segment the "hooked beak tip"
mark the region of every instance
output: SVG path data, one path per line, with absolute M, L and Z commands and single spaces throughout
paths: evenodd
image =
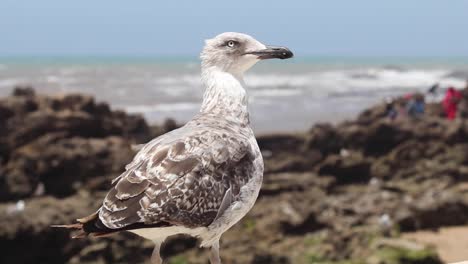
M 266 48 L 264 49 L 245 53 L 247 54 L 251 54 L 256 55 L 259 59 L 263 60 L 264 59 L 271 59 L 275 58 L 280 59 L 288 59 L 293 57 L 294 55 L 288 48 L 284 47 L 266 46 Z

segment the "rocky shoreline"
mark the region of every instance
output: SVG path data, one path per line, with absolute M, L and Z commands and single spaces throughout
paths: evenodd
M 468 120 L 448 121 L 440 117 L 439 105 L 430 105 L 427 117 L 416 120 L 389 121 L 385 117 L 385 105 L 378 105 L 365 111 L 354 120 L 343 122 L 337 125 L 317 124 L 308 131 L 295 134 L 276 134 L 259 136 L 258 141 L 265 159 L 265 178 L 258 202 L 248 216 L 223 236 L 221 256 L 226 263 L 443 263 L 432 248 L 402 239 L 400 233 L 417 230 L 431 230 L 447 226 L 468 224 Z M 37 95 L 32 88 L 15 88 L 11 96 L 0 98 L 0 213 L 0 246 L 5 254 L 0 254 L 0 263 L 148 263 L 152 248 L 151 243 L 127 233 L 100 239 L 71 240 L 69 232 L 50 228 L 52 224 L 71 223 L 75 219 L 96 210 L 111 181 L 133 157 L 132 145 L 143 143 L 178 126 L 172 119 L 160 126 L 150 126 L 142 117 L 112 110 L 108 104 L 97 102 L 90 96 L 75 94 L 56 96 Z M 163 254 L 169 258 L 169 263 L 207 263 L 207 252 L 198 249 L 195 239 L 176 237 L 163 246 Z

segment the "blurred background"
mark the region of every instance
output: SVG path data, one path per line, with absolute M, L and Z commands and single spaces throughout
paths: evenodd
M 225 31 L 246 32 L 264 43 L 289 47 L 296 54 L 292 60 L 261 62 L 246 74 L 252 123 L 266 162 L 265 182 L 257 205 L 247 217 L 225 236 L 222 243 L 222 258 L 228 263 L 440 263 L 468 259 L 468 121 L 468 26 L 466 1 L 320 1 L 256 2 L 239 0 L 226 2 L 89 1 L 69 2 L 50 0 L 28 2 L 1 0 L 0 5 L 0 241 L 2 263 L 143 263 L 149 261 L 152 244 L 130 234 L 122 234 L 112 238 L 71 241 L 67 232 L 48 228 L 52 224 L 69 223 L 96 210 L 111 182 L 133 157 L 132 144 L 144 143 L 152 138 L 182 125 L 198 112 L 203 92 L 200 80 L 199 55 L 205 40 Z M 170 263 L 207 263 L 206 252 L 198 250 L 193 239 L 178 237 L 168 242 L 162 251 Z
M 464 86 L 467 71 L 468 37 L 465 32 L 468 23 L 464 15 L 467 7 L 465 1 L 455 1 L 448 5 L 440 1 L 376 3 L 372 1 L 360 1 L 351 3 L 295 1 L 286 4 L 261 2 L 251 3 L 242 1 L 219 3 L 215 1 L 168 3 L 109 1 L 69 3 L 58 1 L 25 4 L 14 1 L 3 1 L 0 15 L 2 42 L 0 53 L 2 59 L 0 93 L 5 96 L 15 84 L 30 84 L 42 92 L 53 93 L 82 92 L 91 94 L 129 112 L 143 113 L 149 122 L 158 122 L 169 116 L 183 122 L 189 120 L 197 112 L 203 91 L 200 86 L 198 57 L 205 40 L 225 31 L 245 32 L 265 43 L 289 46 L 295 53 L 295 59 L 290 61 L 261 63 L 245 77 L 250 90 L 252 117 L 255 130 L 260 132 L 305 130 L 318 121 L 338 121 L 355 116 L 360 111 L 385 97 L 408 92 L 424 91 L 437 81 L 446 86 Z

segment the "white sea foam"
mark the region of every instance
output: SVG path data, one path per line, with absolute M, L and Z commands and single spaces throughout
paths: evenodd
M 396 96 L 407 92 L 427 90 L 432 84 L 439 82 L 442 88 L 453 86 L 460 88 L 464 87 L 468 70 L 467 66 L 411 66 L 407 68 L 367 66 L 353 67 L 336 65 L 329 67 L 306 64 L 302 66 L 273 67 L 265 71 L 255 68 L 245 76 L 245 80 L 251 102 L 252 117 L 266 118 L 255 122 L 265 125 L 273 120 L 271 112 L 280 110 L 283 120 L 295 119 L 297 124 L 301 124 L 301 120 L 313 120 L 310 116 L 317 115 L 323 119 L 331 111 L 342 116 L 352 116 L 365 107 L 375 103 L 387 96 Z M 203 94 L 198 64 L 188 63 L 177 67 L 161 65 L 49 65 L 38 67 L 13 67 L 0 65 L 0 95 L 9 94 L 12 87 L 19 84 L 30 84 L 43 92 L 52 93 L 69 91 L 95 94 L 99 100 L 104 100 L 134 113 L 143 113 L 151 122 L 161 117 L 174 117 L 179 120 L 187 120 L 199 109 L 199 102 Z
M 201 82 L 200 76 L 195 74 L 184 74 L 186 75 L 177 76 L 173 76 L 158 78 L 155 79 L 155 83 L 158 84 L 166 85 L 177 84 L 200 84 Z
M 148 113 L 161 111 L 162 112 L 178 111 L 182 111 L 198 109 L 201 105 L 199 103 L 195 103 L 184 102 L 180 103 L 173 103 L 167 104 L 161 103 L 153 105 L 134 105 L 120 106 L 120 108 L 124 108 L 127 112 L 132 113 Z
M 10 88 L 14 86 L 22 83 L 23 81 L 24 80 L 13 78 L 9 78 L 11 79 L 0 79 L 0 87 L 3 88 Z
M 252 90 L 251 93 L 252 96 L 257 97 L 255 96 L 264 97 L 275 97 L 294 96 L 302 93 L 301 90 L 297 89 L 273 89 L 275 88 L 272 89 Z
M 438 81 L 443 86 L 456 86 L 460 87 L 464 85 L 464 80 L 460 78 L 448 77 L 451 71 L 444 69 L 420 69 L 404 70 L 384 68 L 363 68 L 354 70 L 341 70 L 313 71 L 299 74 L 287 73 L 266 74 L 254 73 L 249 74 L 244 78 L 248 88 L 252 90 L 252 94 L 270 96 L 290 96 L 294 94 L 301 94 L 300 90 L 309 91 L 312 95 L 318 91 L 321 94 L 334 94 L 374 90 L 377 91 L 397 88 L 411 90 L 420 89 L 424 89 Z M 186 92 L 190 92 L 201 86 L 199 73 L 188 74 L 160 77 L 153 77 L 155 89 L 161 89 L 165 94 L 180 95 Z

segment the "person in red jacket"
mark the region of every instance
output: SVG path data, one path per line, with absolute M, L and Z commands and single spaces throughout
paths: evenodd
M 454 88 L 453 87 L 449 87 L 446 92 L 445 96 L 442 102 L 443 108 L 446 114 L 447 119 L 451 120 L 455 119 L 455 118 L 457 114 L 457 106 L 459 102 L 462 98 L 462 94 Z

